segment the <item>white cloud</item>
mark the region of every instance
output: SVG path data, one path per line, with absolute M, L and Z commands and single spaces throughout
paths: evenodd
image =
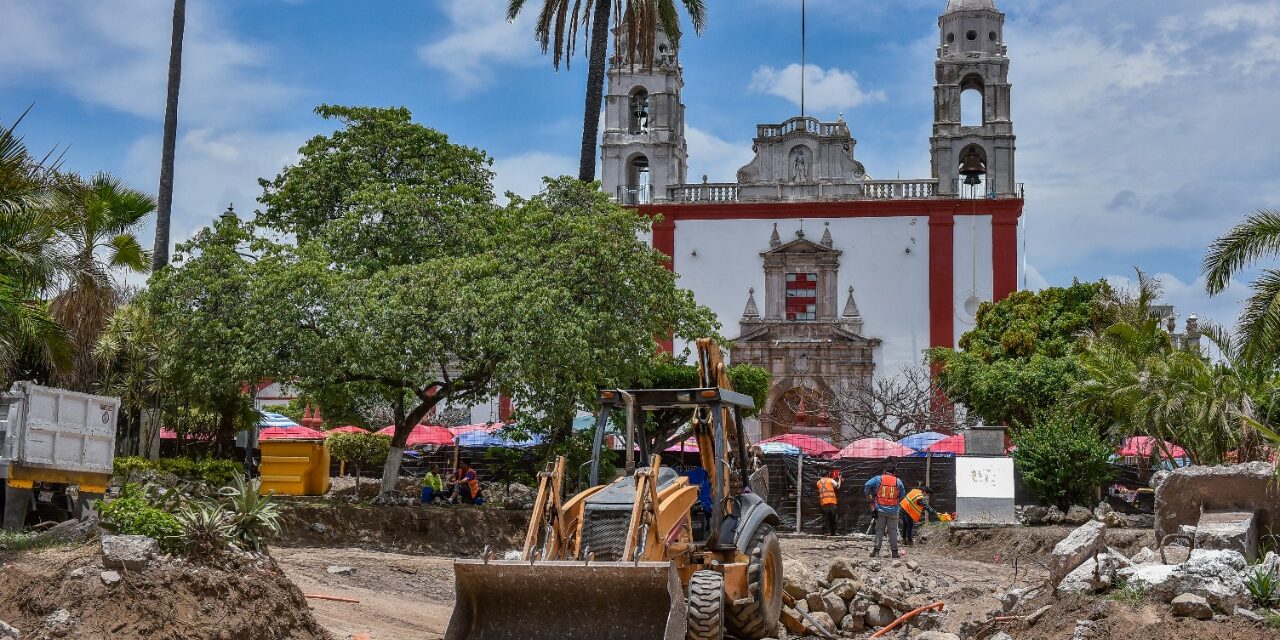
M 443 37 L 418 48 L 418 58 L 423 64 L 443 71 L 453 80 L 450 88 L 455 95 L 464 96 L 489 86 L 497 79 L 495 68 L 507 65 L 527 65 L 536 63 L 541 55 L 538 45 L 533 38 L 533 23 L 538 5 L 532 2 L 514 22 L 506 21 L 506 0 L 446 0 L 444 10 L 449 23 L 449 32 Z
M 842 109 L 851 109 L 864 104 L 884 101 L 886 96 L 882 90 L 866 91 L 861 87 L 856 73 L 835 68 L 825 69 L 811 64 L 805 66 L 805 98 L 806 110 L 827 111 Z M 801 66 L 796 63 L 780 69 L 767 65 L 758 67 L 754 72 L 749 88 L 753 92 L 764 93 L 784 98 L 796 105 L 800 105 Z
M 88 103 L 155 120 L 163 118 L 171 32 L 172 2 L 161 0 L 138 2 L 107 0 L 83 3 L 0 0 L 0 61 L 0 86 L 16 82 L 47 83 Z M 226 27 L 219 5 L 207 3 L 188 4 L 184 41 L 179 124 L 224 125 L 244 121 L 256 114 L 280 107 L 282 102 L 297 96 L 297 89 L 271 76 L 265 68 L 270 56 L 265 47 L 245 40 Z
M 252 131 L 238 130 L 222 131 L 209 128 L 188 130 L 179 137 L 175 155 L 175 182 L 173 215 L 171 221 L 171 242 L 175 244 L 189 238 L 194 232 L 207 225 L 231 203 L 242 218 L 252 217 L 260 191 L 257 178 L 272 178 L 286 165 L 297 161 L 297 149 L 313 133 L 301 131 Z M 130 184 L 154 187 L 158 182 L 160 147 L 160 136 L 154 135 L 135 140 L 124 159 L 122 175 Z M 149 229 L 143 237 L 152 237 Z
M 697 127 L 689 126 L 685 130 L 690 164 L 688 178 L 690 183 L 699 183 L 705 174 L 710 182 L 735 182 L 738 169 L 749 163 L 754 158 L 750 140 L 740 141 L 727 141 Z
M 563 175 L 577 176 L 577 157 L 534 151 L 495 159 L 492 169 L 495 173 L 494 186 L 500 202 L 504 203 L 508 200 L 505 195 L 508 191 L 527 198 L 543 190 L 542 178 L 547 177 L 555 177 Z
M 1205 278 L 1199 277 L 1187 282 L 1170 273 L 1154 273 L 1149 275 L 1160 283 L 1163 293 L 1161 303 L 1173 305 L 1178 316 L 1178 327 L 1181 331 L 1188 316 L 1193 314 L 1197 316 L 1202 327 L 1209 323 L 1217 324 L 1229 329 L 1235 325 L 1242 301 L 1249 295 L 1248 285 L 1235 280 L 1225 291 L 1216 296 L 1209 297 L 1205 290 Z M 1130 273 L 1125 275 L 1113 274 L 1104 277 L 1114 287 L 1121 289 L 1132 289 L 1136 287 L 1136 274 Z
M 1190 0 L 1120 6 L 1106 0 L 1086 0 L 1016 13 L 1007 28 L 1013 88 L 1014 129 L 1018 136 L 1018 179 L 1027 183 L 1030 258 L 1044 271 L 1087 270 L 1093 261 L 1135 260 L 1135 254 L 1180 256 L 1184 278 L 1196 273 L 1205 246 L 1251 210 L 1280 202 L 1280 183 L 1275 182 L 1274 105 L 1280 102 L 1280 63 L 1274 28 L 1280 24 L 1280 11 L 1273 2 L 1206 3 Z

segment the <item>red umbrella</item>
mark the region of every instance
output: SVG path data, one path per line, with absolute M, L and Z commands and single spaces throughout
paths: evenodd
M 684 441 L 676 443 L 664 450 L 668 452 L 686 452 L 697 453 L 700 451 L 698 445 L 697 440 L 695 436 L 691 436 Z
M 338 427 L 325 432 L 329 435 L 341 433 L 355 433 L 360 434 L 371 433 L 367 430 L 359 427 L 348 425 L 346 426 Z
M 415 426 L 410 433 L 406 442 L 406 446 L 411 446 L 424 444 L 433 445 L 443 445 L 454 444 L 454 434 L 442 426 L 420 424 Z M 395 426 L 389 426 L 376 432 L 377 433 L 394 437 Z
M 914 454 L 915 450 L 883 438 L 864 438 L 855 441 L 839 451 L 836 458 L 862 458 L 879 459 L 891 457 L 906 457 Z
M 270 427 L 259 430 L 259 440 L 296 439 L 309 439 L 322 440 L 327 436 L 324 432 L 302 426 L 291 426 L 287 427 Z
M 926 447 L 925 451 L 930 454 L 946 454 L 963 455 L 965 452 L 965 439 L 964 435 L 955 435 L 936 442 L 930 446 Z
M 757 444 L 776 443 L 788 444 L 798 448 L 806 454 L 810 455 L 827 456 L 837 453 L 839 449 L 822 439 L 807 435 L 790 433 L 766 439 Z
M 463 425 L 449 428 L 448 430 L 455 435 L 460 435 L 473 432 L 480 431 L 491 433 L 504 427 L 504 423 L 477 423 L 475 424 Z
M 1163 458 L 1184 458 L 1188 457 L 1185 449 L 1164 441 L 1162 448 L 1157 439 L 1146 436 L 1134 436 L 1124 440 L 1117 452 L 1121 457 L 1133 457 L 1148 458 L 1157 453 Z M 1164 454 L 1167 450 L 1168 455 Z

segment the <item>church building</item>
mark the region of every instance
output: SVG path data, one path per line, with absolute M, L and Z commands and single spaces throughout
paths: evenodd
M 1005 17 L 991 0 L 950 0 L 939 21 L 933 128 L 928 144 L 932 175 L 915 179 L 883 179 L 856 158 L 856 125 L 838 117 L 833 123 L 806 115 L 757 126 L 753 140 L 754 159 L 737 171 L 734 182 L 715 183 L 688 177 L 682 68 L 676 48 L 659 33 L 654 63 L 647 68 L 614 55 L 608 74 L 602 154 L 602 187 L 621 203 L 662 219 L 653 225 L 651 245 L 669 256 L 680 283 L 718 315 L 724 335 L 732 338 L 731 362 L 758 365 L 772 373 L 772 388 L 761 418 L 761 438 L 797 430 L 827 437 L 838 443 L 848 439 L 839 425 L 804 419 L 803 402 L 869 383 L 876 377 L 897 375 L 904 367 L 921 366 L 926 348 L 954 346 L 962 333 L 972 328 L 980 303 L 1004 298 L 1018 288 L 1019 226 L 1024 195 L 1015 173 L 1015 139 L 1010 114 L 1009 61 L 1003 35 Z M 980 101 L 980 122 L 962 122 L 962 100 Z

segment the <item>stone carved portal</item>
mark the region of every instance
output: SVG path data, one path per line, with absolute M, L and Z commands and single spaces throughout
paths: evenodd
M 881 340 L 862 336 L 863 320 L 850 287 L 842 313 L 839 309 L 838 267 L 842 252 L 835 248 L 828 228 L 819 243 L 806 239 L 799 229 L 791 242 L 782 243 L 775 228 L 768 250 L 761 253 L 764 273 L 763 313 L 757 304 L 753 288 L 740 323 L 740 335 L 734 339 L 730 354 L 732 363 L 745 363 L 765 368 L 771 374 L 772 386 L 762 414 L 762 436 L 769 437 L 794 431 L 827 438 L 837 443 L 847 440 L 836 418 L 824 415 L 832 389 L 866 388 L 875 372 L 874 353 Z

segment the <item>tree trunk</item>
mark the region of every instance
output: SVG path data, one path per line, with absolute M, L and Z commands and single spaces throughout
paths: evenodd
M 163 129 L 162 163 L 157 206 L 157 213 L 152 266 L 153 271 L 166 266 L 169 256 L 170 230 L 174 174 L 174 158 L 176 142 L 177 115 L 181 69 L 182 43 L 185 25 L 185 0 L 174 0 L 170 57 L 169 62 L 166 107 Z
M 585 103 L 582 141 L 581 142 L 579 179 L 583 182 L 593 182 L 596 176 L 596 153 L 600 113 L 602 104 L 607 63 L 607 49 L 610 31 L 610 15 L 613 2 L 609 0 L 596 0 L 592 29 Z
M 380 495 L 385 495 L 395 490 L 402 456 L 408 437 L 415 426 L 442 400 L 444 396 L 431 396 L 428 400 L 423 402 L 406 414 L 404 410 L 404 403 L 403 398 L 396 399 L 393 403 L 393 415 L 395 428 L 388 456 L 384 466 L 380 489 Z
M 387 495 L 395 491 L 404 448 L 403 445 L 397 446 L 393 443 L 390 449 L 384 466 L 379 493 L 381 495 Z

